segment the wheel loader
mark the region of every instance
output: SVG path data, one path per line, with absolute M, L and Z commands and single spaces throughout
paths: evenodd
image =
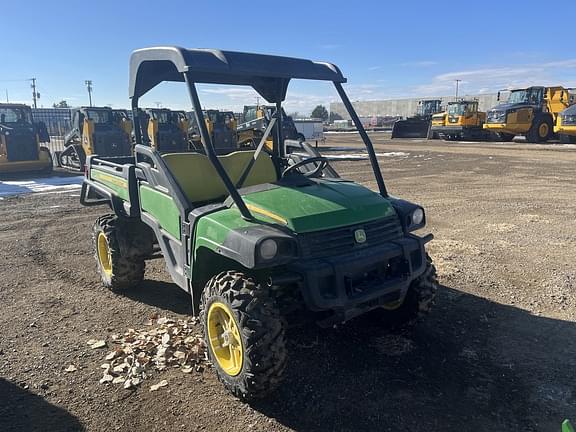
M 65 148 L 58 156 L 58 161 L 60 166 L 73 171 L 83 171 L 87 156 L 94 154 L 105 156 L 126 156 L 131 154 L 131 143 L 130 139 L 132 128 L 132 123 L 126 110 L 114 110 L 109 107 L 81 107 L 72 112 L 72 128 L 66 135 L 64 139 Z
M 434 236 L 415 234 L 427 225 L 424 208 L 388 193 L 374 148 L 342 85 L 347 80 L 336 65 L 302 59 L 211 49 L 186 49 L 178 47 L 156 47 L 134 51 L 130 61 L 129 90 L 135 125 L 139 120 L 139 99 L 163 81 L 185 82 L 201 137 L 203 152 L 164 152 L 143 143 L 139 128 L 135 128 L 134 156 L 119 159 L 89 155 L 80 200 L 83 205 L 108 205 L 92 228 L 96 267 L 103 285 L 114 292 L 140 288 L 147 260 L 163 255 L 171 279 L 190 296 L 192 313 L 200 317 L 209 358 L 219 379 L 231 393 L 245 400 L 266 396 L 281 384 L 287 369 L 286 326 L 306 315 L 322 327 L 334 327 L 361 316 L 375 323 L 413 324 L 431 309 L 438 287 L 434 267 L 425 246 Z M 331 159 L 319 154 L 307 156 L 285 151 L 290 145 L 306 150 L 300 141 L 284 139 L 282 125 L 285 115 L 282 108 L 291 79 L 332 82 L 364 142 L 376 190 L 332 174 Z M 218 155 L 209 132 L 197 89 L 199 83 L 248 86 L 274 106 L 270 122 L 255 148 Z M 274 128 L 273 148 L 265 146 Z
M 478 110 L 478 100 L 460 100 L 458 101 L 448 102 L 446 112 L 432 116 L 432 122 L 431 131 L 442 139 L 449 140 L 482 140 L 489 139 L 490 132 L 483 128 L 486 118 L 486 113 Z
M 499 139 L 503 141 L 512 141 L 516 135 L 524 135 L 527 141 L 533 143 L 545 142 L 555 137 L 554 129 L 559 113 L 571 105 L 572 99 L 567 88 L 559 86 L 549 87 L 535 86 L 526 88 L 511 90 L 507 101 L 496 106 L 489 110 L 484 128 L 497 134 Z M 498 92 L 498 101 L 502 93 Z
M 440 99 L 433 99 L 429 100 L 419 100 L 417 111 L 415 116 L 403 120 L 399 120 L 394 123 L 392 131 L 392 138 L 427 138 L 430 136 L 431 120 L 433 115 L 442 112 L 441 101 Z
M 49 149 L 41 144 L 51 142 L 45 124 L 41 123 L 34 123 L 31 109 L 28 105 L 18 104 L 0 103 L 0 175 L 30 172 L 37 172 L 50 173 L 53 168 L 53 160 Z

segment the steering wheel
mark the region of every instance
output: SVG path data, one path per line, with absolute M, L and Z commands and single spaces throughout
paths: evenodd
M 283 171 L 282 176 L 284 176 L 289 173 L 305 165 L 316 162 L 320 162 L 319 163 L 314 170 L 307 172 L 301 174 L 308 178 L 316 177 L 325 169 L 329 162 L 329 159 L 323 156 L 317 156 L 315 157 L 308 158 L 289 166 Z

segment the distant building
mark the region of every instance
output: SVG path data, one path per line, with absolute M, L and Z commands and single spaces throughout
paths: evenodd
M 357 101 L 352 104 L 360 117 L 409 117 L 415 114 L 419 101 L 423 99 L 441 99 L 444 107 L 448 102 L 456 100 L 454 96 L 445 96 L 441 97 L 433 97 L 367 101 Z M 497 94 L 483 94 L 481 95 L 461 95 L 458 99 L 473 99 L 477 98 L 479 101 L 479 110 L 486 111 L 498 103 L 497 98 Z M 330 112 L 338 114 L 345 119 L 350 119 L 349 115 L 341 102 L 335 102 L 330 104 Z

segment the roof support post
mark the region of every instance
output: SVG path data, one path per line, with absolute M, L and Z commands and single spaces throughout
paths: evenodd
M 244 219 L 253 220 L 253 218 L 245 203 L 232 182 L 217 156 L 214 150 L 210 135 L 207 129 L 202 109 L 196 88 L 194 82 L 186 72 L 184 75 L 187 86 L 194 110 L 196 120 L 200 133 L 202 142 L 207 155 L 223 182 L 230 195 Z
M 370 161 L 376 180 L 380 193 L 384 197 L 388 197 L 388 193 L 384 181 L 372 143 L 365 130 L 361 122 L 341 84 L 338 82 L 333 82 L 336 89 L 351 118 L 364 142 L 365 146 L 366 146 Z
M 283 121 L 282 106 L 280 101 L 276 103 L 276 119 L 277 117 L 276 126 L 276 139 L 278 144 L 277 153 L 280 160 L 284 158 L 285 154 L 285 150 L 283 142 L 283 131 L 282 129 L 283 125 Z
M 133 128 L 135 136 L 135 144 L 143 144 L 141 138 L 142 136 L 140 128 L 140 124 L 138 104 L 138 97 L 134 96 L 131 100 L 133 119 Z

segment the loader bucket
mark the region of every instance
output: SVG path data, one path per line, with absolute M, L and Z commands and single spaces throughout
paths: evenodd
M 400 120 L 395 122 L 392 131 L 392 138 L 427 138 L 430 131 L 431 121 L 415 118 L 409 118 L 405 120 Z

